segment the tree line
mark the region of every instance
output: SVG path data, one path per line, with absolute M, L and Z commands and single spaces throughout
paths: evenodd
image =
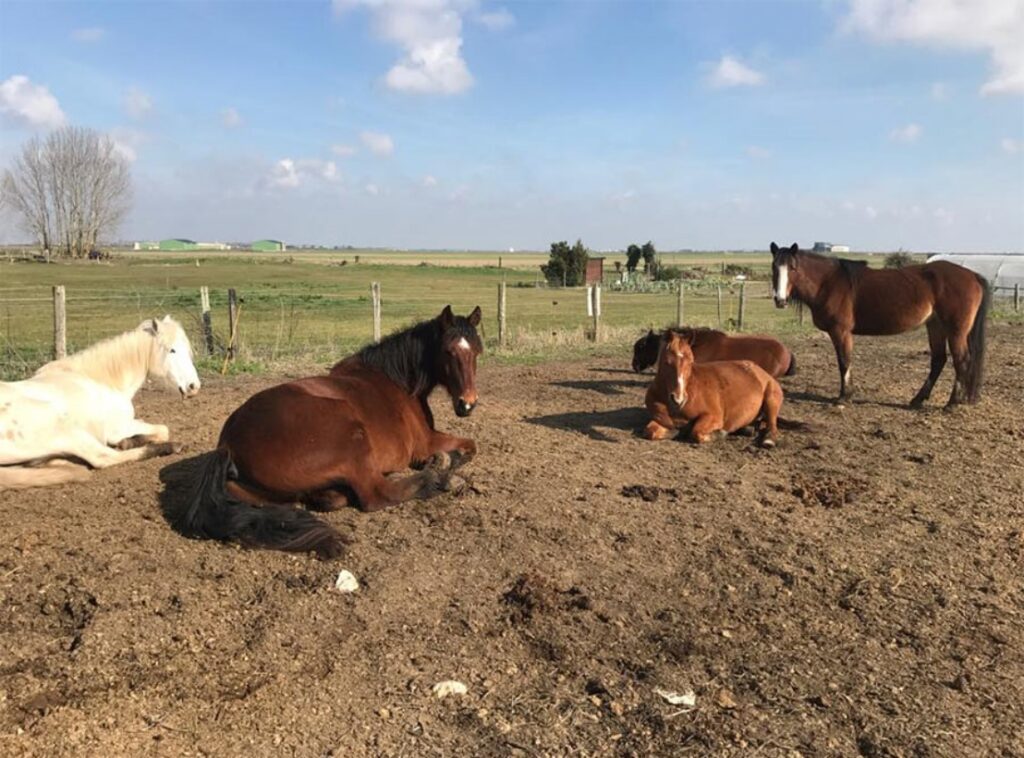
M 585 284 L 587 263 L 591 254 L 579 238 L 572 247 L 565 241 L 551 243 L 548 263 L 541 266 L 542 273 L 549 284 L 557 286 L 580 286 Z M 628 273 L 634 273 L 642 260 L 644 273 L 655 280 L 663 270 L 654 245 L 650 240 L 642 245 L 630 244 L 626 251 L 626 268 Z M 678 270 L 673 267 L 663 267 L 673 269 L 674 278 L 678 278 Z M 617 270 L 620 264 L 616 262 Z

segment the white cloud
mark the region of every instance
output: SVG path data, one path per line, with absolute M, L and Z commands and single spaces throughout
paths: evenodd
M 986 52 L 989 56 L 992 72 L 989 79 L 979 88 L 982 95 L 1014 93 L 1024 93 L 1024 8 L 1024 4 L 1017 0 L 849 0 L 850 11 L 844 21 L 844 28 L 887 42 L 904 42 L 941 48 Z
M 757 160 L 762 160 L 770 158 L 773 155 L 771 151 L 763 147 L 755 145 L 750 145 L 745 148 L 746 155 L 751 158 Z
M 922 129 L 917 123 L 911 123 L 904 126 L 892 130 L 888 136 L 891 141 L 908 144 L 916 142 L 920 137 L 922 133 Z
M 385 85 L 396 91 L 425 94 L 458 94 L 470 88 L 474 81 L 462 56 L 462 13 L 470 7 L 469 0 L 333 0 L 334 11 L 340 14 L 352 8 L 365 7 L 372 13 L 374 26 L 379 36 L 398 45 L 405 53 L 384 76 Z
M 233 107 L 229 107 L 221 110 L 221 121 L 223 126 L 230 129 L 239 127 L 243 124 L 243 120 L 237 109 Z
M 139 147 L 148 139 L 144 133 L 134 129 L 126 128 L 116 128 L 111 131 L 109 136 L 113 142 L 116 152 L 129 163 L 133 163 L 137 160 Z
M 320 180 L 328 182 L 334 182 L 341 178 L 335 162 L 316 159 L 299 159 L 283 158 L 276 162 L 272 168 L 267 183 L 273 188 L 291 189 L 296 188 L 310 180 Z
M 724 55 L 718 63 L 713 65 L 707 80 L 712 87 L 719 88 L 726 88 L 744 86 L 759 86 L 765 82 L 765 75 L 751 68 L 732 56 Z
M 131 87 L 126 93 L 123 100 L 123 105 L 126 113 L 133 119 L 140 120 L 148 116 L 153 111 L 153 100 L 147 93 L 136 87 Z
M 331 146 L 331 150 L 334 155 L 341 157 L 349 157 L 353 155 L 357 152 L 357 148 L 355 146 L 347 144 L 335 144 Z
M 506 8 L 499 8 L 493 11 L 483 12 L 476 15 L 476 21 L 489 30 L 494 31 L 501 31 L 511 27 L 515 24 L 515 18 Z
M 934 82 L 930 88 L 930 95 L 933 100 L 938 101 L 943 101 L 948 100 L 949 96 L 948 88 L 944 82 Z
M 58 128 L 66 122 L 66 118 L 57 100 L 44 85 L 33 84 L 27 76 L 15 75 L 0 83 L 0 112 L 6 120 L 33 128 Z
M 380 191 L 378 185 L 371 183 L 365 185 L 364 189 L 366 193 L 371 196 L 377 196 Z
M 75 29 L 71 32 L 72 39 L 78 42 L 87 43 L 93 43 L 101 41 L 106 35 L 106 30 L 101 27 L 87 27 Z
M 1004 138 L 1000 141 L 1000 145 L 1003 151 L 1009 154 L 1014 155 L 1020 153 L 1024 147 L 1021 141 L 1011 138 Z
M 380 156 L 389 156 L 393 154 L 394 150 L 394 144 L 392 139 L 388 134 L 369 131 L 364 131 L 360 133 L 360 139 L 366 148 L 375 155 Z
M 427 175 L 422 178 L 421 182 L 424 187 L 434 187 L 438 185 L 438 180 L 433 175 Z
M 871 205 L 866 205 L 864 208 L 864 214 L 868 219 L 873 220 L 877 218 L 879 214 L 877 210 Z

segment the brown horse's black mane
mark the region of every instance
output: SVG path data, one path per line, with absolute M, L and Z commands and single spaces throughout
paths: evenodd
M 465 338 L 476 348 L 482 347 L 476 330 L 465 317 L 455 316 L 453 322 L 447 329 L 443 328 L 439 318 L 431 319 L 384 338 L 380 343 L 364 346 L 354 357 L 363 364 L 381 371 L 412 395 L 425 398 L 439 383 L 438 369 L 439 363 L 438 358 L 446 338 L 453 339 Z

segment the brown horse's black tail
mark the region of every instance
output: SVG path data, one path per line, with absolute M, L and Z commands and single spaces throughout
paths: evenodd
M 786 376 L 791 376 L 796 374 L 797 368 L 797 364 L 795 354 L 790 350 L 790 360 L 789 365 L 787 369 L 784 374 Z
M 166 515 L 172 527 L 187 537 L 237 542 L 246 546 L 296 552 L 314 552 L 322 559 L 337 557 L 343 550 L 344 540 L 335 530 L 306 511 L 287 505 L 269 504 L 257 507 L 234 498 L 225 490 L 225 483 L 234 468 L 229 451 L 223 447 L 209 454 L 201 464 L 200 474 L 194 490 L 188 498 L 167 508 Z
M 991 294 L 989 283 L 983 276 L 976 275 L 983 292 L 981 301 L 974 318 L 974 322 L 968 335 L 968 365 L 966 375 L 965 387 L 966 401 L 973 404 L 979 400 L 983 374 L 986 342 L 985 334 L 988 310 L 990 306 Z

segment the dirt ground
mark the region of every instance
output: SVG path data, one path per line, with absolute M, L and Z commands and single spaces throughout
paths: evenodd
M 985 396 L 980 406 L 944 412 L 948 373 L 924 412 L 904 408 L 928 369 L 925 335 L 858 340 L 853 371 L 858 397 L 843 409 L 826 402 L 838 388 L 832 351 L 822 334 L 795 340 L 800 373 L 786 380 L 785 416 L 810 422 L 811 432 L 784 432 L 777 450 L 751 450 L 749 438 L 731 437 L 704 447 L 638 439 L 645 379 L 628 373 L 629 357 L 527 367 L 481 367 L 481 406 L 470 419 L 456 419 L 445 396 L 434 396 L 439 426 L 475 437 L 482 453 L 467 469 L 471 491 L 368 515 L 350 509 L 324 517 L 355 538 L 346 557 L 333 562 L 183 539 L 161 518 L 161 469 L 210 449 L 227 414 L 254 391 L 282 378 L 210 379 L 192 402 L 147 389 L 138 398 L 140 417 L 167 422 L 189 449 L 181 455 L 96 473 L 86 484 L 0 495 L 0 754 L 9 755 L 565 756 L 570 755 L 915 756 L 1024 756 L 1024 324 L 992 326 Z M 447 678 L 465 682 L 469 693 L 437 700 L 430 687 Z M 363 587 L 345 596 L 332 588 L 339 569 L 352 570 Z M 668 704 L 657 689 L 696 694 L 695 708 Z

